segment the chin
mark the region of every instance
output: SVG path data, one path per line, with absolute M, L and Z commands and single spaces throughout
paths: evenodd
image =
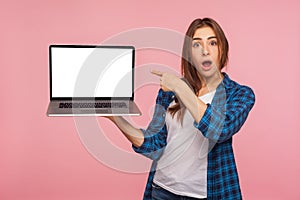
M 204 78 L 208 79 L 214 77 L 219 74 L 219 71 L 213 68 L 211 69 L 206 71 L 204 70 L 199 70 L 199 74 Z

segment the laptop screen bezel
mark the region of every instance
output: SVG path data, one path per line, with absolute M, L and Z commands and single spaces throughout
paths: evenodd
M 134 46 L 126 45 L 83 45 L 65 44 L 53 44 L 49 45 L 49 63 L 50 93 L 50 100 L 130 100 L 134 101 L 134 76 L 135 56 L 135 48 Z M 132 51 L 132 96 L 130 97 L 53 97 L 52 94 L 52 47 L 59 48 L 112 48 L 127 49 L 131 49 Z

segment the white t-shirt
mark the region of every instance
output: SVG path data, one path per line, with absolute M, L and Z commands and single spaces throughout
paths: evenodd
M 197 198 L 207 198 L 207 165 L 208 141 L 199 130 L 194 127 L 194 120 L 187 108 L 183 116 L 183 120 L 182 124 L 177 119 L 177 113 L 173 119 L 170 113 L 166 113 L 166 124 L 168 132 L 167 141 L 167 145 L 162 156 L 158 161 L 156 171 L 154 178 L 154 183 L 167 190 L 175 194 Z M 215 90 L 200 97 L 199 98 L 205 103 L 211 103 L 215 93 Z M 174 105 L 173 101 L 170 106 Z

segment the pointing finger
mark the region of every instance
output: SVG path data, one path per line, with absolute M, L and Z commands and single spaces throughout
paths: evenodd
M 163 72 L 155 70 L 151 70 L 152 75 L 153 74 L 161 77 L 163 74 Z

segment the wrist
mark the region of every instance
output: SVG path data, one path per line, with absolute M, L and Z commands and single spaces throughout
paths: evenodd
M 174 89 L 173 88 L 173 92 L 177 95 L 180 96 L 181 92 L 185 90 L 187 85 L 184 81 L 180 79 L 178 82 L 178 83 Z

